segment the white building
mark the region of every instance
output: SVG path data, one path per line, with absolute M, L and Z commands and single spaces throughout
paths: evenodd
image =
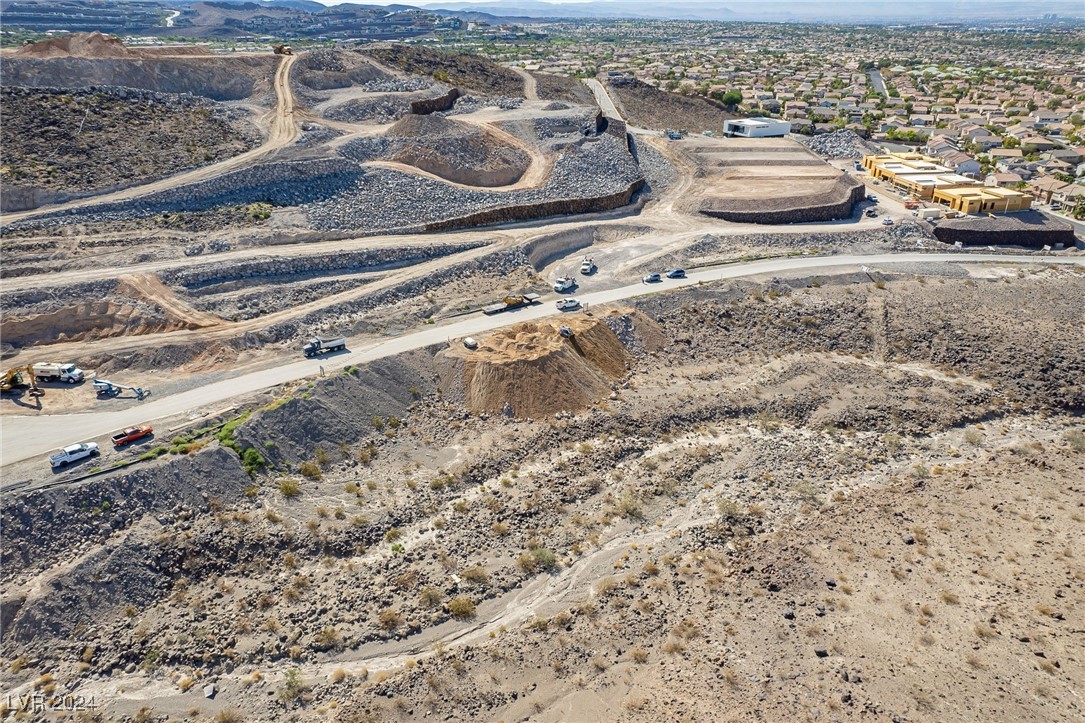
M 759 117 L 741 119 L 727 120 L 724 125 L 724 135 L 730 137 L 736 136 L 749 138 L 782 137 L 790 133 L 791 125 L 790 121 Z

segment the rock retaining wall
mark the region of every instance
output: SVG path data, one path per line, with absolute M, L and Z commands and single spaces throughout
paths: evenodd
M 644 186 L 644 179 L 640 178 L 624 189 L 615 193 L 597 197 L 564 199 L 513 206 L 501 207 L 425 225 L 424 231 L 437 231 L 543 218 L 551 216 L 579 214 L 610 210 L 629 204 L 632 196 Z
M 960 243 L 964 245 L 1006 245 L 1040 247 L 1047 245 L 1063 244 L 1067 247 L 1073 247 L 1076 241 L 1073 228 L 1069 223 L 1044 216 L 1038 212 L 1031 211 L 992 218 L 975 218 L 942 220 L 935 226 L 934 236 L 945 243 Z
M 865 186 L 847 176 L 842 176 L 828 193 L 774 200 L 775 208 L 772 200 L 763 201 L 747 199 L 713 199 L 703 202 L 699 211 L 705 215 L 738 223 L 784 224 L 826 221 L 847 218 L 853 214 L 855 205 L 865 198 Z
M 410 110 L 412 114 L 421 115 L 426 115 L 438 112 L 451 110 L 455 104 L 456 101 L 462 94 L 459 88 L 452 87 L 448 92 L 443 95 L 433 98 L 414 101 L 410 103 Z
M 244 278 L 253 278 L 275 276 L 287 276 L 335 271 L 339 272 L 348 271 L 393 268 L 461 252 L 486 245 L 483 241 L 453 244 L 428 245 L 424 246 L 369 249 L 351 252 L 297 257 L 275 257 L 259 258 L 239 263 L 224 262 L 161 272 L 159 277 L 169 284 L 178 284 L 191 288 Z

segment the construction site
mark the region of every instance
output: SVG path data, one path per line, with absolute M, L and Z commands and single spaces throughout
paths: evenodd
M 1085 605 L 1080 478 L 1085 459 L 1082 335 L 1085 260 L 1070 231 L 1048 228 L 1042 253 L 1005 223 L 968 226 L 966 244 L 923 219 L 921 202 L 860 164 L 868 146 L 829 162 L 794 137 L 724 138 L 721 107 L 643 86 L 551 76 L 402 43 L 220 54 L 194 48 L 130 48 L 102 34 L 79 34 L 3 51 L 2 384 L 0 679 L 14 720 L 29 696 L 94 702 L 80 713 L 92 720 L 862 720 L 1076 719 L 1085 713 L 1076 693 L 1085 674 L 1074 627 Z

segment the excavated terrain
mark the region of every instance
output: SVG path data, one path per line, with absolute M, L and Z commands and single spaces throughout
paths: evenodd
M 251 720 L 721 719 L 842 719 L 974 720 L 976 714 L 1020 720 L 1072 720 L 1084 713 L 1076 692 L 1085 673 L 1076 627 L 1085 606 L 1082 488 L 1085 461 L 1079 304 L 1085 280 L 1071 271 L 1041 270 L 993 278 L 890 276 L 884 284 L 844 277 L 701 286 L 587 316 L 570 316 L 571 341 L 537 324 L 483 337 L 477 355 L 443 344 L 284 388 L 242 410 L 154 440 L 163 457 L 83 484 L 7 497 L 3 511 L 3 683 L 8 691 L 74 690 L 107 702 L 95 717 L 233 715 Z M 578 410 L 474 414 L 446 384 L 449 366 L 477 368 L 456 378 L 493 401 L 566 394 L 559 375 L 531 376 L 579 338 L 607 379 Z M 508 368 L 524 390 L 485 369 Z M 562 370 L 584 375 L 577 361 Z
M 59 191 L 84 192 L 132 184 L 223 160 L 258 145 L 259 134 L 245 112 L 188 97 L 117 89 L 109 91 L 22 89 L 5 87 L 0 95 L 5 109 L 0 138 L 6 153 L 0 176 L 5 185 Z

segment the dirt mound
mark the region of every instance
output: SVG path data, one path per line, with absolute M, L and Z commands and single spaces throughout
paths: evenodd
M 388 158 L 393 161 L 406 164 L 451 181 L 468 185 L 491 187 L 509 185 L 520 179 L 527 170 L 531 160 L 525 152 L 510 145 L 486 130 L 437 115 L 408 115 L 398 121 L 388 130 L 387 135 L 398 140 L 395 149 Z
M 127 48 L 119 38 L 98 32 L 78 32 L 41 41 L 21 47 L 15 54 L 26 57 L 45 58 L 78 57 L 100 59 L 105 58 L 130 58 L 137 57 L 137 53 Z
M 500 412 L 508 407 L 515 416 L 529 418 L 585 409 L 609 393 L 613 383 L 625 374 L 631 357 L 616 334 L 603 321 L 578 314 L 555 321 L 529 322 L 496 332 L 473 351 L 456 345 L 438 354 L 436 361 L 440 387 L 445 398 L 462 402 L 474 412 Z M 567 326 L 574 332 L 570 339 L 558 334 L 561 325 Z

